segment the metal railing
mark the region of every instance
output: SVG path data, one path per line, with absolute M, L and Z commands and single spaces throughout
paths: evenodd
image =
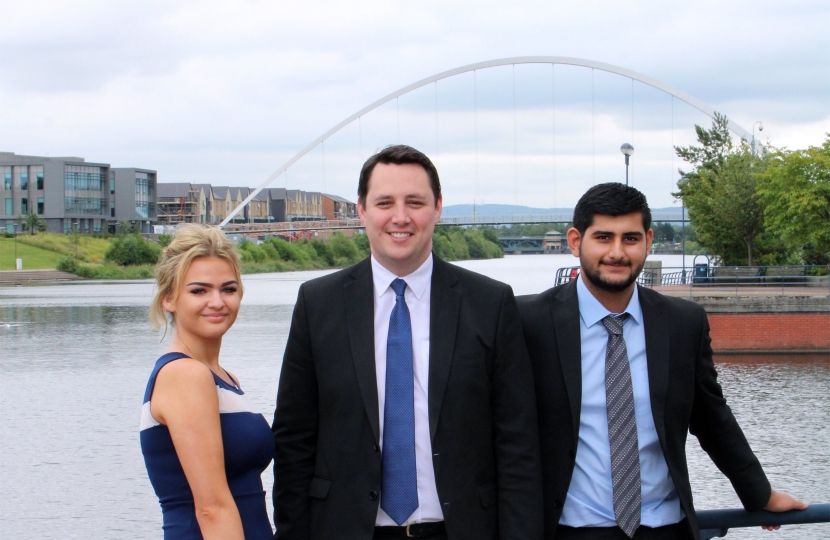
M 811 504 L 807 509 L 782 512 L 761 511 L 750 512 L 740 509 L 725 509 L 697 511 L 696 514 L 700 528 L 701 540 L 707 540 L 726 536 L 731 528 L 748 527 L 801 524 L 830 523 L 830 504 Z
M 731 267 L 681 268 L 677 267 L 650 268 L 644 269 L 637 280 L 638 284 L 649 287 L 662 286 L 720 287 L 738 288 L 748 286 L 755 287 L 809 287 L 830 288 L 830 278 L 827 266 L 811 265 L 797 266 Z M 580 267 L 567 267 L 558 269 L 556 276 L 556 285 L 566 283 L 578 275 Z

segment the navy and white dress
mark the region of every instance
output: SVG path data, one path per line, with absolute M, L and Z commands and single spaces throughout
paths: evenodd
M 273 540 L 273 535 L 265 504 L 265 495 L 260 476 L 273 458 L 274 442 L 272 431 L 262 414 L 254 412 L 243 392 L 213 374 L 218 393 L 221 431 L 224 450 L 224 464 L 229 487 L 240 514 L 246 540 Z M 174 447 L 168 428 L 155 420 L 150 411 L 150 400 L 159 370 L 168 363 L 188 356 L 181 353 L 168 353 L 159 358 L 151 374 L 145 392 L 141 418 L 140 442 L 148 474 L 161 505 L 165 540 L 178 540 L 203 539 L 196 518 L 193 496 Z

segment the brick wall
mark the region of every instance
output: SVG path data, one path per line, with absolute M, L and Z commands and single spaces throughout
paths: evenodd
M 713 350 L 717 353 L 745 351 L 785 352 L 830 351 L 830 313 L 799 313 L 759 314 L 742 313 L 738 314 L 709 314 Z

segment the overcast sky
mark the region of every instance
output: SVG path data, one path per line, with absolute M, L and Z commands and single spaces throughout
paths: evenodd
M 415 81 L 455 67 L 496 58 L 536 55 L 577 57 L 612 64 L 653 77 L 698 98 L 749 130 L 757 119 L 763 121 L 762 140 L 796 149 L 821 144 L 830 125 L 830 1 L 572 2 L 414 2 L 354 0 L 350 2 L 3 1 L 3 29 L 0 33 L 0 150 L 32 155 L 80 156 L 92 161 L 156 169 L 162 182 L 187 181 L 256 186 L 312 140 L 367 104 Z M 632 175 L 646 181 L 655 170 L 653 204 L 670 204 L 671 177 L 681 164 L 672 159 L 671 144 L 688 144 L 691 125 L 709 120 L 637 86 L 637 110 L 632 121 L 630 92 L 612 77 L 597 76 L 592 106 L 590 70 L 549 72 L 522 66 L 453 80 L 400 103 L 342 134 L 326 148 L 272 185 L 333 191 L 352 198 L 359 162 L 375 148 L 389 143 L 429 141 L 423 149 L 435 157 L 445 181 L 445 203 L 508 202 L 566 205 L 590 183 L 605 180 L 620 170 L 618 144 L 633 137 Z M 555 79 L 556 110 L 533 96 Z M 388 119 L 392 113 L 402 121 L 390 131 Z

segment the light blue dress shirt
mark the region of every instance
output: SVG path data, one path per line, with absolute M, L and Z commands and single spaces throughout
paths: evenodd
M 601 320 L 611 313 L 590 292 L 580 276 L 577 287 L 580 321 L 582 395 L 578 445 L 573 475 L 559 524 L 575 527 L 615 527 L 610 450 L 607 421 L 605 379 L 605 358 L 608 334 Z M 686 516 L 683 512 L 661 448 L 654 423 L 650 401 L 644 324 L 636 284 L 634 293 L 625 311 L 630 316 L 624 321 L 623 332 L 631 371 L 640 460 L 642 505 L 641 512 L 641 525 L 655 527 L 677 523 Z

